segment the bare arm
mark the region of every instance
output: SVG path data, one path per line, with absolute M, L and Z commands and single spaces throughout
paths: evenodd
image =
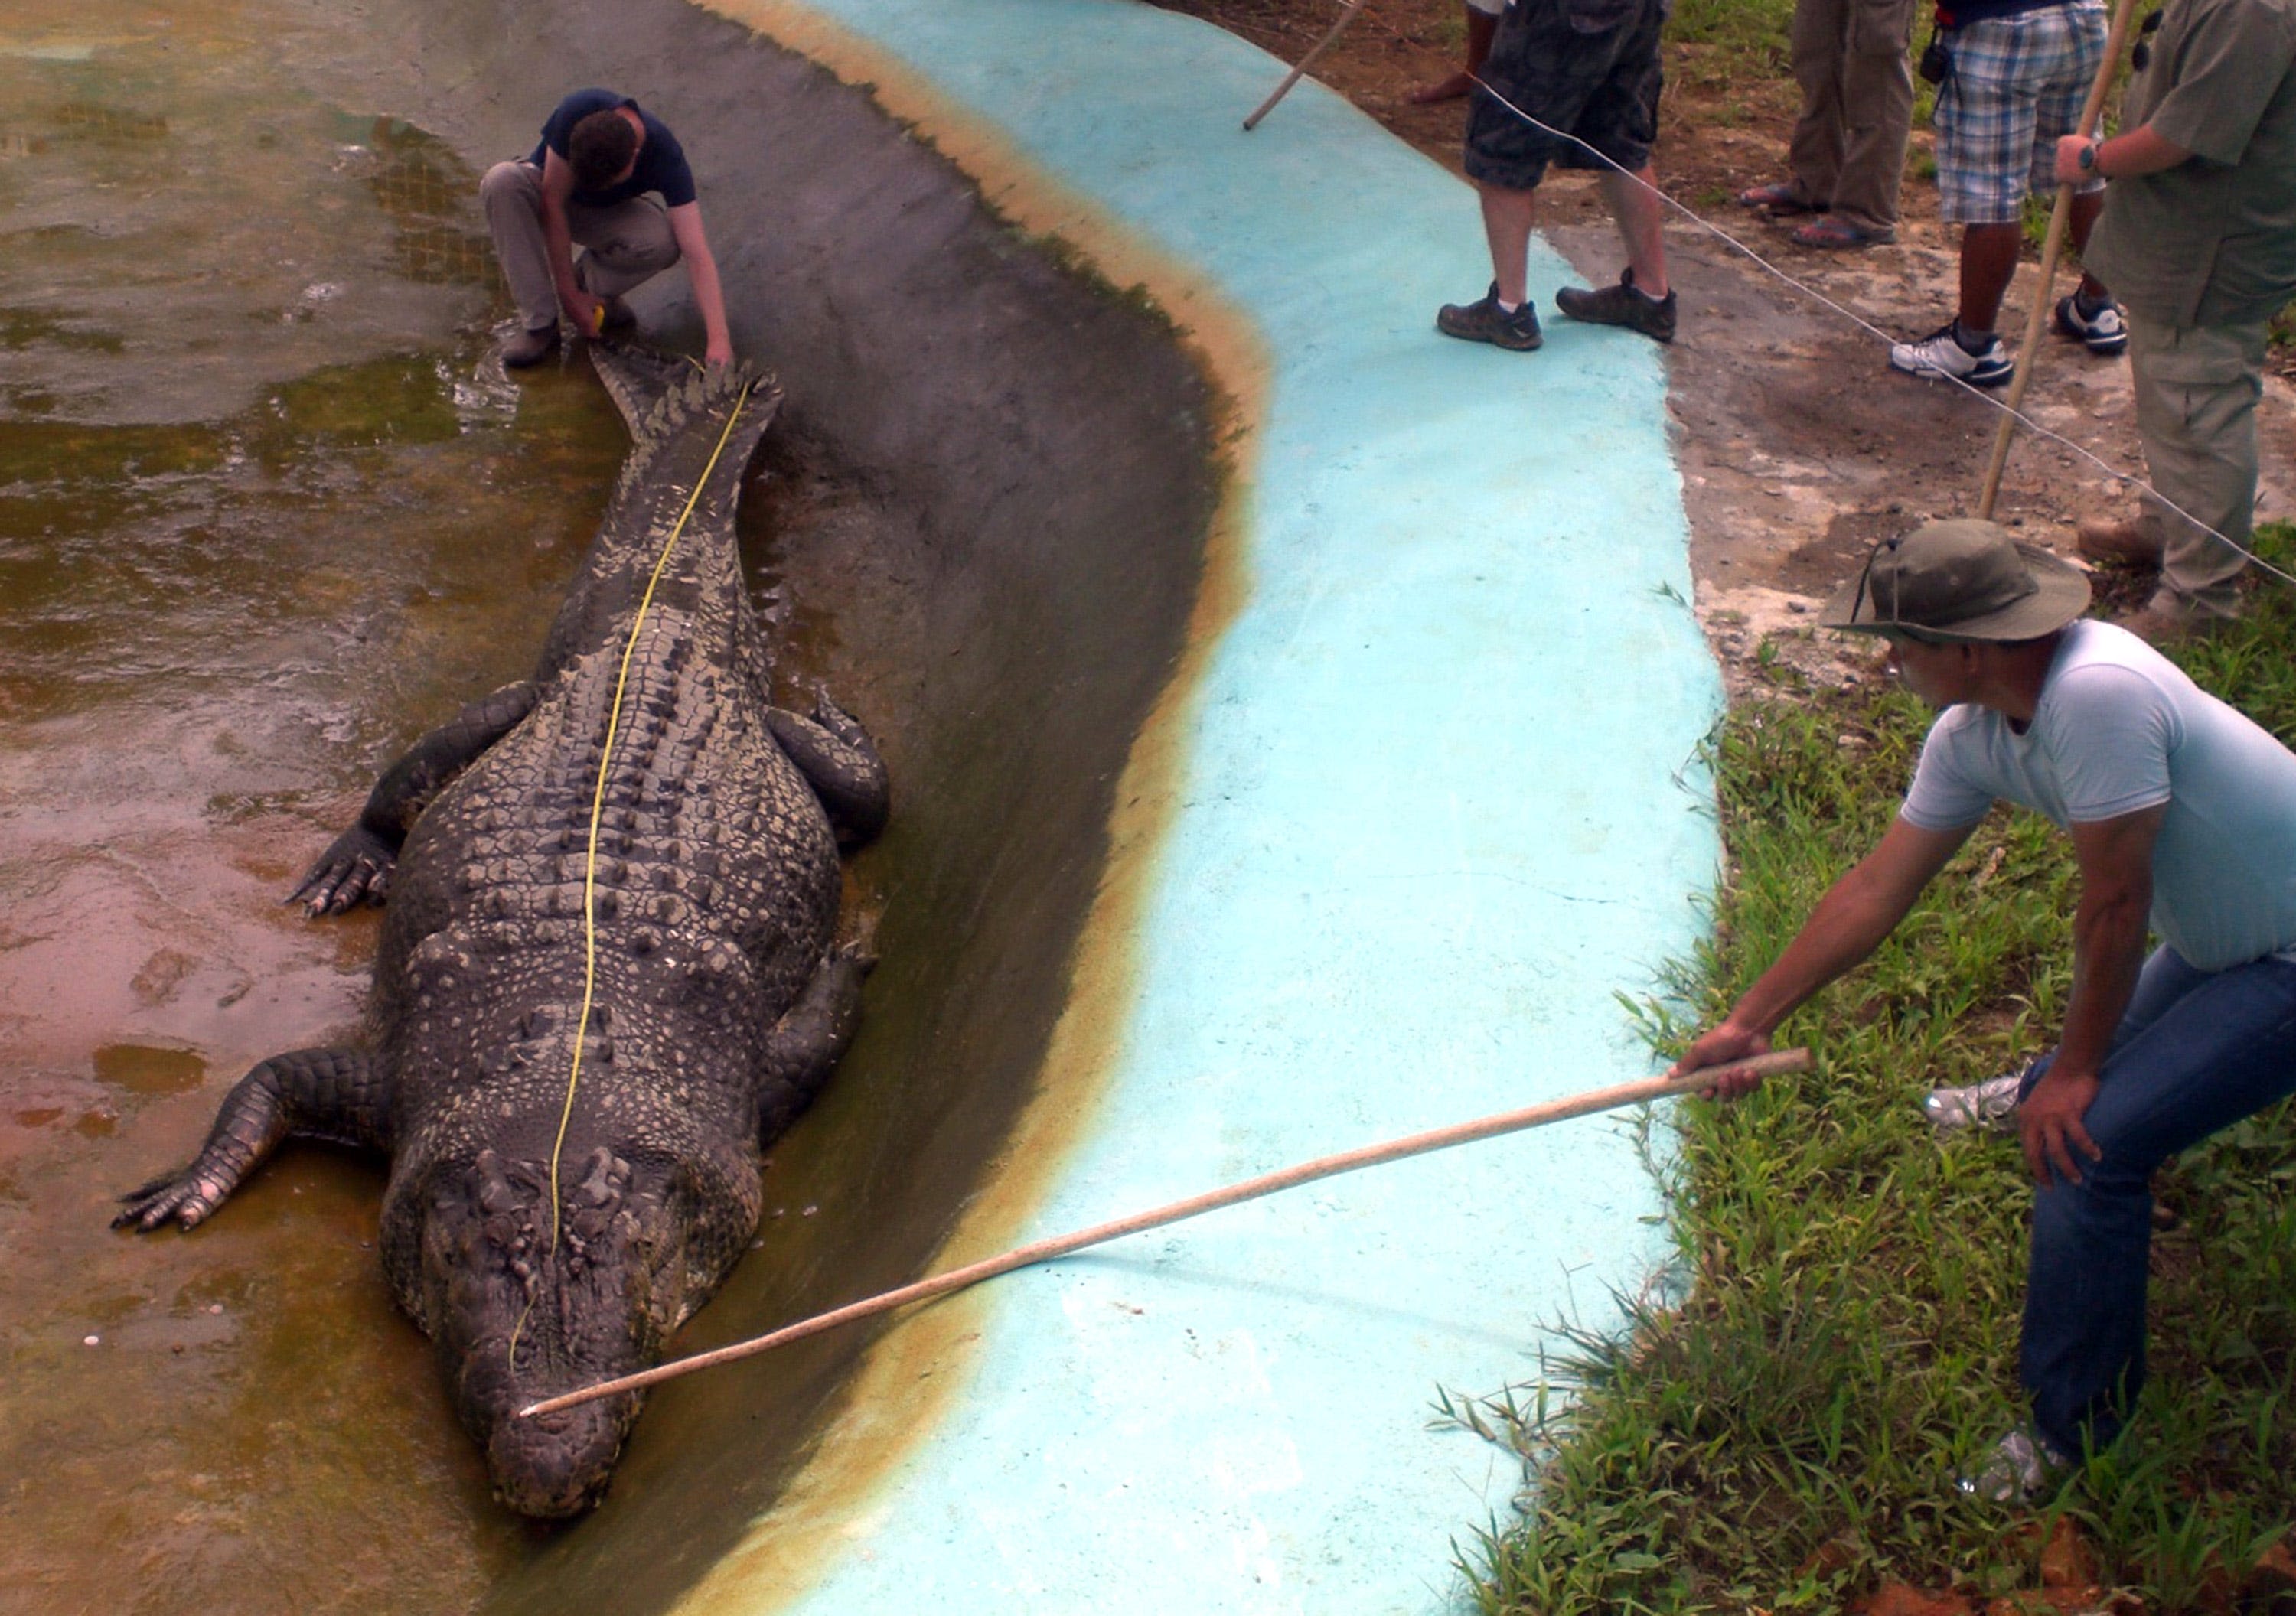
M 2194 153 L 2163 138 L 2148 123 L 2098 143 L 2094 167 L 2083 171 L 2079 161 L 2081 151 L 2092 143 L 2086 135 L 2061 136 L 2056 150 L 2055 174 L 2059 182 L 2072 184 L 2089 177 L 2109 178 L 2128 177 L 2164 171 L 2187 161 Z
M 704 323 L 707 363 L 713 365 L 729 363 L 734 357 L 719 274 L 704 231 L 698 201 L 669 208 L 668 216 L 676 244 L 686 265 L 694 298 Z
M 597 329 L 599 303 L 579 289 L 574 278 L 573 247 L 567 209 L 574 187 L 570 166 L 555 151 L 545 148 L 542 185 L 542 211 L 546 256 L 561 306 L 580 332 L 593 335 Z
M 1870 955 L 1898 925 L 1923 890 L 1966 840 L 1973 826 L 1942 831 L 1921 828 L 1900 816 L 1873 851 L 1840 877 L 1819 902 L 1794 939 L 1717 1025 L 1693 1042 L 1669 1074 L 1678 1078 L 1701 1068 L 1767 1050 L 1774 1028 L 1793 1009 Z M 1735 1099 L 1759 1087 L 1759 1077 L 1743 1077 L 1717 1085 L 1709 1097 Z
M 2057 1053 L 2050 1070 L 2019 1107 L 2023 1151 L 2037 1182 L 2046 1187 L 2053 1172 L 2070 1182 L 2080 1181 L 2075 1151 L 2093 1161 L 2100 1155 L 2081 1121 L 2098 1088 L 2098 1072 L 2131 996 L 2144 956 L 2152 891 L 2152 849 L 2167 810 L 2165 805 L 2070 828 L 2082 885 L 2074 918 L 2074 983 Z

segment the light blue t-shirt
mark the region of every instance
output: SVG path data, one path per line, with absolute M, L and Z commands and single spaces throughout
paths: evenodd
M 2109 820 L 2167 803 L 2168 809 L 2155 845 L 2152 924 L 2166 944 L 2198 969 L 2218 970 L 2272 954 L 2296 959 L 2296 755 L 2245 715 L 2209 694 L 2137 637 L 2111 624 L 2084 620 L 2069 627 L 2046 678 L 2032 722 L 2021 735 L 2003 714 L 1970 703 L 1949 707 L 1932 724 L 1903 807 L 1903 817 L 1923 829 L 1948 830 L 1973 825 L 1998 798 L 2035 810 L 2061 826 Z

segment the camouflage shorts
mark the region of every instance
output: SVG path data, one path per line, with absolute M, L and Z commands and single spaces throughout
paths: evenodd
M 1472 179 L 1505 189 L 1529 190 L 1538 186 L 1550 163 L 1574 168 L 1605 168 L 1604 158 L 1631 172 L 1645 167 L 1657 131 L 1657 111 L 1663 79 L 1659 42 L 1669 9 L 1667 0 L 1513 0 L 1501 18 L 1482 77 L 1491 88 L 1477 88 L 1469 112 L 1464 166 Z M 1537 127 L 1516 110 L 1547 127 Z

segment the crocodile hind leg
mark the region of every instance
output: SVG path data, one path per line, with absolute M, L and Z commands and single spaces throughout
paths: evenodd
M 336 838 L 284 902 L 304 901 L 312 916 L 340 912 L 363 901 L 380 904 L 385 896 L 398 850 L 420 813 L 461 772 L 524 719 L 538 699 L 538 688 L 529 681 L 502 687 L 468 705 L 451 720 L 424 735 L 385 771 L 373 789 L 357 823 Z
M 838 706 L 824 690 L 818 690 L 811 719 L 770 706 L 765 714 L 767 728 L 813 788 L 843 846 L 850 848 L 870 842 L 882 830 L 890 812 L 890 784 L 885 767 L 864 726 Z
M 121 1198 L 126 1208 L 112 1223 L 149 1232 L 171 1219 L 188 1230 L 209 1216 L 281 1142 L 291 1134 L 387 1149 L 390 1074 L 379 1057 L 361 1049 L 312 1049 L 277 1055 L 256 1065 L 226 1096 L 207 1140 L 192 1164 L 178 1172 L 163 1175 Z
M 768 1144 L 811 1102 L 850 1043 L 857 1027 L 862 984 L 875 960 L 857 945 L 846 944 L 826 954 L 804 990 L 771 1031 L 761 1064 L 758 1107 L 760 1143 Z

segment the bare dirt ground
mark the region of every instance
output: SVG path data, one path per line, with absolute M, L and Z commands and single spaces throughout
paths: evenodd
M 1890 372 L 1883 341 L 1783 281 L 1693 222 L 1673 214 L 1667 230 L 1670 275 L 1681 298 L 1681 331 L 1668 353 L 1700 614 L 1734 695 L 1761 641 L 1814 677 L 1839 681 L 1867 665 L 1867 655 L 1839 637 L 1801 630 L 1833 585 L 1857 567 L 1874 541 L 1931 516 L 1973 515 L 2000 413 L 1960 388 Z M 1655 167 L 1667 193 L 1781 269 L 1898 339 L 1925 336 L 1952 314 L 1958 233 L 1939 223 L 1925 125 L 1915 126 L 1898 243 L 1846 254 L 1805 249 L 1733 200 L 1747 185 L 1785 176 L 1784 155 L 1799 95 L 1782 62 L 1774 76 L 1750 81 L 1717 47 L 1670 42 Z M 1408 94 L 1460 65 L 1464 36 L 1460 0 L 1371 0 L 1315 68 L 1315 76 L 1456 172 L 1464 102 L 1414 105 Z M 2125 360 L 2102 360 L 2045 331 L 2025 412 L 2120 469 L 2142 475 Z M 2072 556 L 2072 524 L 2083 517 L 2134 515 L 2135 494 L 2062 447 L 2020 432 L 1994 514 L 2026 538 Z M 1213 20 L 1289 61 L 1300 60 L 1340 14 L 1336 0 L 1164 0 L 1170 7 Z M 1592 175 L 1554 170 L 1542 191 L 1546 233 L 1597 285 L 1614 278 L 1621 258 Z M 2296 390 L 2272 376 L 2262 415 L 2265 518 L 2296 516 L 2287 470 L 2296 445 Z M 2001 315 L 2005 336 L 2015 348 L 2035 293 L 2038 253 L 2030 251 Z M 2142 582 L 2101 575 L 2098 592 L 2108 611 L 2141 603 Z M 1472 210 L 1462 208 L 1461 231 L 1480 232 Z M 2058 291 L 2070 290 L 2072 270 L 2060 266 Z

